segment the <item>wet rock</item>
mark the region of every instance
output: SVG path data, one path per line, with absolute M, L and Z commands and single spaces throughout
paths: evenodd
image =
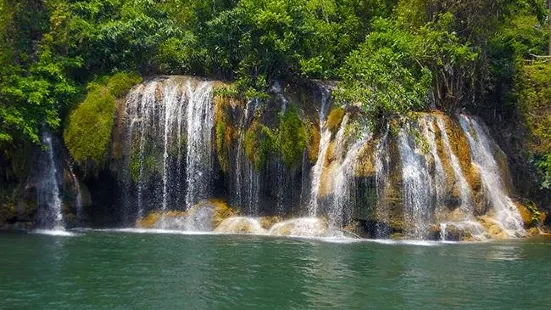
M 532 212 L 524 205 L 519 202 L 516 202 L 515 200 L 514 204 L 518 210 L 522 219 L 523 225 L 524 223 L 525 228 L 532 226 Z
M 228 234 L 265 234 L 266 232 L 257 220 L 252 218 L 242 217 L 231 217 L 224 220 L 215 228 L 214 232 Z
M 152 212 L 145 217 L 137 220 L 136 227 L 143 228 L 172 229 L 177 230 L 204 231 L 211 231 L 227 218 L 234 216 L 238 213 L 228 206 L 226 202 L 219 200 L 211 200 L 198 203 L 186 211 L 179 211 L 175 210 L 164 212 L 156 211 Z
M 268 229 L 274 225 L 282 220 L 280 216 L 268 216 L 264 217 L 261 217 L 259 221 L 263 229 Z
M 486 229 L 491 239 L 503 240 L 504 239 L 509 239 L 509 238 L 508 234 L 504 231 L 498 223 L 490 217 L 486 215 L 478 217 L 478 219 L 479 223 Z
M 326 235 L 328 231 L 328 224 L 326 220 L 317 218 L 297 218 L 278 223 L 273 226 L 267 233 L 271 235 L 282 236 L 291 236 L 314 237 L 318 237 Z

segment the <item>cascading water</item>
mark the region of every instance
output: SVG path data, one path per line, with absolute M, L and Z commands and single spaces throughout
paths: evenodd
M 213 165 L 212 142 L 212 133 L 214 126 L 214 109 L 212 103 L 212 82 L 202 82 L 194 89 L 188 80 L 187 87 L 189 97 L 186 116 L 187 124 L 187 136 L 186 143 L 187 147 L 186 174 L 187 189 L 186 196 L 186 207 L 188 208 L 202 199 L 208 198 L 212 178 L 211 173 Z
M 232 157 L 227 171 L 223 174 L 229 187 L 216 194 L 228 193 L 231 205 L 240 208 L 242 217 L 226 221 L 218 232 L 251 232 L 265 234 L 288 235 L 342 236 L 343 227 L 353 234 L 378 238 L 388 238 L 395 233 L 403 233 L 405 238 L 417 239 L 438 238 L 445 240 L 481 239 L 500 236 L 490 232 L 493 224 L 488 224 L 488 217 L 481 217 L 483 195 L 492 207 L 489 215 L 506 230 L 509 236 L 520 236 L 524 231 L 514 203 L 507 195 L 507 187 L 493 153 L 497 149 L 483 125 L 466 116 L 460 116 L 460 124 L 470 146 L 472 164 L 479 168 L 481 181 L 467 169 L 468 162 L 454 147 L 451 134 L 455 134 L 457 125 L 442 114 L 421 114 L 394 133 L 387 127 L 378 141 L 370 141 L 372 133 L 363 129 L 353 132 L 357 114 L 354 106 L 347 110 L 337 131 L 328 130 L 327 119 L 331 104 L 330 90 L 319 85 L 319 120 L 320 140 L 316 163 L 311 167 L 308 161 L 308 150 L 303 150 L 302 166 L 295 165 L 301 172 L 284 167 L 281 159 L 274 153 L 266 162 L 266 168 L 258 172 L 246 153 L 246 130 L 256 121 L 273 127 L 278 113 L 284 113 L 293 102 L 277 83 L 272 90 L 278 104 L 256 109 L 260 100 L 250 100 L 244 109 L 233 101 L 225 112 L 226 122 L 232 122 L 227 138 L 237 143 L 227 148 Z M 138 206 L 138 218 L 142 219 L 152 210 L 162 211 L 149 217 L 159 219 L 156 228 L 209 230 L 214 222 L 208 222 L 209 213 L 199 213 L 189 220 L 190 207 L 203 200 L 212 198 L 215 166 L 213 152 L 216 148 L 214 137 L 213 83 L 178 77 L 154 79 L 136 87 L 127 97 L 124 120 L 126 150 L 123 154 L 131 186 L 127 194 L 135 198 L 130 204 Z M 298 196 L 298 190 L 291 193 L 297 183 L 301 183 L 300 204 L 305 207 L 297 212 L 309 217 L 278 221 L 288 215 L 288 210 L 296 208 L 290 197 Z M 316 228 L 313 234 L 309 228 L 314 221 Z M 305 115 L 313 109 L 304 108 Z M 260 218 L 260 213 L 271 217 Z
M 508 194 L 504 184 L 502 173 L 493 154 L 494 150 L 501 152 L 497 145 L 494 145 L 488 136 L 487 129 L 475 119 L 464 115 L 459 115 L 460 124 L 469 141 L 473 162 L 479 169 L 484 191 L 488 200 L 494 211 L 493 218 L 504 230 L 510 237 L 519 237 L 525 234 L 521 217 L 516 207 Z
M 428 179 L 429 184 L 432 191 L 432 195 L 435 199 L 436 208 L 443 208 L 443 198 L 445 190 L 446 178 L 442 162 L 438 153 L 436 142 L 435 130 L 432 117 L 430 116 L 425 116 L 420 122 L 421 130 L 425 141 L 428 145 L 429 152 L 425 155 L 434 162 L 434 176 Z
M 62 204 L 57 176 L 58 172 L 56 165 L 51 133 L 45 131 L 42 133 L 41 140 L 46 149 L 43 152 L 42 160 L 43 164 L 41 166 L 37 200 L 39 208 L 37 223 L 38 228 L 50 230 L 64 230 L 64 223 L 62 211 Z
M 441 140 L 444 147 L 444 150 L 448 157 L 452 167 L 454 174 L 454 179 L 459 182 L 459 184 L 461 191 L 461 208 L 465 215 L 468 216 L 472 215 L 474 211 L 473 209 L 472 194 L 470 187 L 464 174 L 461 168 L 460 162 L 457 157 L 452 150 L 449 138 L 444 121 L 441 117 L 437 116 L 436 121 L 438 128 L 441 134 Z
M 383 136 L 377 145 L 375 155 L 375 168 L 376 188 L 377 196 L 376 215 L 377 221 L 375 234 L 375 238 L 388 238 L 390 234 L 389 224 L 390 220 L 389 207 L 387 204 L 386 196 L 391 186 L 389 178 L 390 178 L 390 165 L 389 136 L 390 127 L 387 127 Z
M 163 189 L 162 210 L 164 214 L 168 210 L 169 181 L 170 171 L 169 164 L 169 150 L 171 143 L 170 139 L 173 135 L 174 125 L 178 125 L 177 129 L 180 129 L 181 122 L 181 107 L 182 107 L 179 96 L 181 96 L 178 91 L 177 85 L 173 83 L 170 83 L 165 87 L 165 91 L 162 104 L 164 108 L 163 115 L 164 113 L 163 144 L 163 174 L 162 178 L 163 182 Z M 181 139 L 181 133 L 177 137 L 179 143 Z
M 82 222 L 83 218 L 82 193 L 80 185 L 80 184 L 78 179 L 71 168 L 69 168 L 70 173 L 75 186 L 75 190 L 76 194 L 74 200 L 75 205 L 77 222 L 80 223 Z
M 314 217 L 318 214 L 318 196 L 320 188 L 321 178 L 325 164 L 326 156 L 330 144 L 331 136 L 331 131 L 326 126 L 327 113 L 331 105 L 330 95 L 328 90 L 320 86 L 321 94 L 322 94 L 321 103 L 319 114 L 319 125 L 321 137 L 320 138 L 319 149 L 316 163 L 312 169 L 312 179 L 310 189 L 310 200 L 308 204 L 308 212 L 309 216 Z
M 163 214 L 170 209 L 186 209 L 203 199 L 209 198 L 213 168 L 212 133 L 214 126 L 214 109 L 212 103 L 212 82 L 187 79 L 184 84 L 176 77 L 166 79 L 157 79 L 135 87 L 127 97 L 124 118 L 126 133 L 124 144 L 126 150 L 125 169 L 127 183 L 135 184 L 137 207 L 137 218 L 144 218 L 147 207 L 159 206 Z M 133 199 L 129 198 L 127 204 L 132 204 Z M 181 190 L 185 188 L 185 196 Z
M 361 149 L 370 138 L 370 135 L 364 135 L 353 144 L 348 151 L 343 161 L 334 168 L 332 177 L 333 179 L 333 194 L 331 206 L 328 214 L 329 226 L 334 233 L 340 231 L 344 225 L 344 220 L 349 221 L 351 216 L 351 212 L 350 208 L 354 202 L 354 198 L 356 197 L 356 189 L 354 177 L 355 169 L 357 163 L 358 155 Z
M 407 226 L 406 231 L 406 237 L 416 239 L 425 239 L 428 234 L 433 212 L 432 207 L 432 190 L 429 182 L 430 176 L 425 159 L 421 151 L 416 148 L 411 138 L 404 128 L 399 132 L 398 143 L 398 147 L 402 165 L 403 199 L 404 219 Z
M 247 158 L 244 146 L 245 134 L 245 130 L 241 130 L 239 135 L 237 147 L 237 154 L 235 162 L 235 170 L 232 175 L 233 179 L 234 188 L 232 191 L 232 200 L 233 204 L 239 206 L 250 216 L 258 216 L 259 211 L 260 175 L 255 169 L 253 163 L 247 159 Z M 240 120 L 239 128 L 244 129 L 249 122 L 251 121 L 259 101 L 257 100 L 248 100 L 244 113 L 244 117 Z

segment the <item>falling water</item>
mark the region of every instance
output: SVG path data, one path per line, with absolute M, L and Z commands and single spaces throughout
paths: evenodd
M 494 211 L 493 218 L 505 231 L 511 237 L 516 237 L 521 236 L 525 233 L 520 215 L 512 200 L 508 195 L 504 184 L 502 174 L 493 154 L 493 150 L 501 152 L 499 148 L 491 142 L 486 129 L 473 118 L 463 115 L 459 115 L 460 124 L 469 141 L 473 162 L 480 170 L 481 178 L 487 198 Z
M 434 127 L 432 116 L 425 116 L 420 122 L 421 127 L 424 138 L 428 145 L 429 153 L 425 156 L 430 156 L 434 164 L 434 176 L 426 180 L 429 184 L 432 191 L 432 195 L 435 199 L 436 206 L 439 208 L 443 208 L 443 198 L 445 190 L 446 178 L 442 162 L 438 153 L 436 142 L 435 128 Z
M 144 217 L 144 212 L 143 193 L 146 181 L 144 177 L 145 167 L 144 163 L 146 154 L 145 147 L 146 147 L 148 128 L 155 125 L 154 117 L 156 105 L 155 100 L 155 93 L 160 84 L 153 82 L 146 86 L 140 85 L 128 95 L 126 105 L 126 114 L 128 126 L 127 137 L 125 142 L 129 144 L 128 148 L 131 155 L 129 166 L 131 170 L 130 175 L 136 175 L 137 192 L 138 218 Z M 138 153 L 136 159 L 132 146 L 135 136 L 138 141 Z
M 186 207 L 188 208 L 202 199 L 208 198 L 210 192 L 211 174 L 213 165 L 212 150 L 212 133 L 214 125 L 214 109 L 212 103 L 212 82 L 201 82 L 196 89 L 193 89 L 189 80 L 187 86 L 189 97 L 186 116 L 187 118 L 187 136 L 186 143 L 187 147 L 186 174 L 187 189 L 186 198 Z
M 317 215 L 318 209 L 318 196 L 320 188 L 321 178 L 325 163 L 326 155 L 330 144 L 331 136 L 331 131 L 326 126 L 326 120 L 328 111 L 331 104 L 329 91 L 322 87 L 320 87 L 322 95 L 319 116 L 319 125 L 321 134 L 318 155 L 317 160 L 312 170 L 312 177 L 310 199 L 308 206 L 308 212 L 309 216 L 314 217 Z
M 212 165 L 212 134 L 214 123 L 214 110 L 212 106 L 212 83 L 208 82 L 187 80 L 185 84 L 180 82 L 175 78 L 159 79 L 140 85 L 133 89 L 127 97 L 125 110 L 126 138 L 124 142 L 126 147 L 126 179 L 133 180 L 136 189 L 137 211 L 138 218 L 145 216 L 146 206 L 158 206 L 164 212 L 182 206 L 186 209 L 201 200 L 207 198 L 210 192 Z M 181 194 L 183 187 L 186 191 L 185 195 Z
M 164 113 L 164 126 L 163 130 L 164 134 L 163 138 L 163 174 L 162 178 L 163 182 L 163 192 L 162 209 L 164 215 L 168 208 L 169 182 L 169 176 L 170 172 L 169 165 L 169 149 L 171 145 L 170 136 L 171 138 L 174 128 L 174 122 L 181 125 L 181 104 L 178 89 L 175 83 L 170 82 L 166 84 L 162 105 L 164 108 L 163 115 Z M 179 135 L 177 139 L 181 139 Z
M 376 238 L 387 238 L 390 234 L 389 224 L 390 220 L 389 208 L 386 197 L 387 193 L 391 186 L 390 177 L 390 152 L 388 142 L 390 130 L 388 126 L 386 130 L 377 146 L 375 154 L 375 162 L 376 184 L 377 197 L 376 216 L 377 220 L 376 233 Z
M 339 129 L 335 137 L 336 148 L 335 149 L 335 156 L 337 160 L 342 160 L 342 159 L 344 155 L 345 142 L 346 142 L 345 136 L 348 124 L 350 119 L 350 115 L 348 113 L 344 115 L 344 116 Z
M 42 154 L 45 156 L 44 165 L 41 165 L 40 177 L 38 191 L 38 204 L 39 208 L 38 221 L 38 227 L 42 229 L 55 230 L 64 230 L 64 225 L 59 187 L 57 177 L 57 171 L 51 134 L 46 131 L 42 133 L 42 142 L 46 148 L 45 152 Z
M 73 180 L 75 188 L 75 196 L 74 200 L 76 212 L 76 217 L 78 222 L 81 223 L 83 219 L 82 200 L 82 194 L 80 184 L 78 179 L 74 173 L 71 167 L 69 165 L 69 171 Z
M 461 191 L 461 208 L 465 215 L 472 215 L 474 206 L 472 202 L 472 195 L 470 187 L 463 172 L 461 168 L 460 163 L 457 157 L 454 153 L 451 147 L 449 137 L 447 133 L 446 128 L 444 121 L 441 117 L 437 117 L 436 120 L 437 125 L 441 133 L 441 140 L 444 146 L 445 151 L 449 157 L 452 169 L 454 173 L 454 177 L 459 183 Z
M 249 100 L 247 104 L 244 115 L 239 124 L 240 132 L 237 145 L 237 154 L 235 162 L 235 170 L 233 174 L 234 182 L 234 188 L 232 191 L 232 200 L 234 204 L 238 206 L 250 216 L 258 216 L 259 211 L 260 177 L 259 173 L 255 170 L 254 163 L 247 159 L 247 158 L 244 146 L 246 124 L 250 122 L 254 114 L 256 107 L 258 104 L 258 100 Z
M 331 206 L 328 216 L 329 226 L 333 232 L 340 231 L 343 226 L 345 219 L 349 220 L 351 216 L 351 211 L 350 209 L 356 196 L 356 189 L 354 175 L 356 164 L 357 164 L 358 154 L 367 141 L 370 139 L 370 135 L 364 135 L 353 144 L 348 151 L 343 161 L 338 164 L 332 171 L 333 187 L 332 191 L 333 195 Z
M 403 197 L 404 209 L 404 219 L 406 224 L 411 226 L 406 231 L 407 238 L 420 239 L 425 239 L 427 236 L 432 214 L 431 206 L 432 199 L 430 183 L 428 181 L 430 178 L 424 156 L 420 154 L 420 150 L 416 149 L 405 129 L 402 129 L 399 134 L 398 146 L 402 164 Z

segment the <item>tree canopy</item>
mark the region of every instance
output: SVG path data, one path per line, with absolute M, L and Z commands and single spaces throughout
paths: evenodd
M 145 0 L 0 0 L 0 143 L 12 143 L 23 140 L 38 143 L 38 133 L 44 125 L 56 130 L 79 102 L 85 102 L 87 85 L 118 72 L 135 72 L 143 76 L 157 74 L 190 74 L 235 81 L 239 91 L 263 91 L 278 78 L 340 80 L 338 99 L 344 103 L 360 103 L 368 114 L 384 118 L 434 106 L 449 111 L 504 101 L 513 84 L 513 77 L 523 59 L 546 54 L 547 40 L 546 26 L 547 20 L 545 0 L 459 0 L 167 0 L 163 1 Z

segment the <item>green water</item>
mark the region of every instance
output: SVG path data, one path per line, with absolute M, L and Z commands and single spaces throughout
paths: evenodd
M 33 235 L 0 234 L 0 309 L 313 309 L 326 308 L 349 309 L 451 309 L 551 309 L 551 243 L 547 240 L 512 241 L 499 243 L 414 245 L 410 244 L 382 244 L 370 242 L 334 243 L 312 240 L 242 236 L 145 234 L 114 232 L 86 232 L 73 237 Z

